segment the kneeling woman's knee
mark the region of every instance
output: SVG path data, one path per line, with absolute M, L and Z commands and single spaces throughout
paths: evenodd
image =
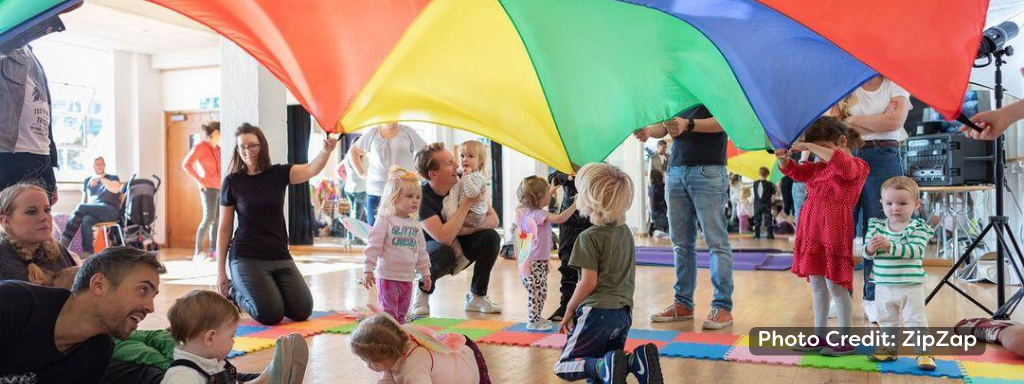
M 283 306 L 279 305 L 269 305 L 269 304 L 262 307 L 256 306 L 254 313 L 250 313 L 254 320 L 265 325 L 276 325 L 282 322 L 285 316 L 285 312 Z

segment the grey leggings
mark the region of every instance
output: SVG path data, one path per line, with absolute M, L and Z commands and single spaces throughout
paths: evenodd
M 229 261 L 231 276 L 231 283 L 234 291 L 232 295 L 236 303 L 257 321 L 266 325 L 274 325 L 279 323 L 286 317 L 295 321 L 305 321 L 312 313 L 313 301 L 309 287 L 292 259 L 270 261 L 241 259 L 232 255 Z
M 199 192 L 204 210 L 204 215 L 196 233 L 195 240 L 194 254 L 198 254 L 203 253 L 203 244 L 208 232 L 210 240 L 209 245 L 210 254 L 216 249 L 218 228 L 219 212 L 219 202 L 220 189 L 207 188 Z

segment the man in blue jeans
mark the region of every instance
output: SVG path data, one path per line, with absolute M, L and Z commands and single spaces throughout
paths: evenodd
M 728 180 L 726 168 L 727 135 L 705 106 L 698 105 L 665 122 L 634 131 L 634 136 L 642 142 L 650 138 L 661 138 L 668 135 L 674 138 L 666 179 L 666 195 L 670 233 L 675 259 L 676 284 L 674 302 L 660 312 L 651 315 L 651 322 L 673 322 L 692 319 L 694 315 L 693 297 L 697 274 L 695 239 L 699 223 L 711 255 L 711 278 L 715 291 L 711 310 L 703 324 L 703 329 L 720 329 L 732 325 L 733 263 L 725 211 L 728 200 Z
M 65 249 L 81 226 L 82 236 L 83 258 L 94 253 L 93 244 L 93 226 L 97 223 L 117 220 L 120 214 L 121 198 L 121 184 L 117 176 L 105 174 L 105 161 L 101 156 L 94 159 L 94 175 L 85 179 L 83 183 L 83 200 L 76 208 L 65 227 L 60 243 Z

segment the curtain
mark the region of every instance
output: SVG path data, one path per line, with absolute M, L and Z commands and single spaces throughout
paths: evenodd
M 499 220 L 499 228 L 502 224 L 503 212 L 503 202 L 502 163 L 502 145 L 494 141 L 490 141 L 490 159 L 491 163 L 490 167 L 492 179 L 492 199 L 491 203 L 496 213 Z
M 289 186 L 288 202 L 289 212 L 289 244 L 294 245 L 313 245 L 313 233 L 318 230 L 314 208 L 311 202 L 309 181 Z M 311 116 L 301 105 L 288 105 L 287 110 L 287 127 L 288 133 L 287 137 L 288 153 L 287 159 L 289 164 L 305 164 L 309 162 L 308 153 L 311 130 Z

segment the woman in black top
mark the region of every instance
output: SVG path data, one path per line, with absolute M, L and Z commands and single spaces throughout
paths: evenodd
M 305 320 L 311 315 L 313 306 L 311 293 L 288 250 L 288 238 L 284 215 L 285 193 L 288 185 L 306 182 L 322 170 L 338 141 L 328 136 L 319 155 L 308 164 L 283 164 L 271 165 L 268 142 L 260 129 L 247 123 L 235 130 L 236 142 L 229 172 L 223 182 L 220 199 L 221 210 L 217 251 L 218 267 L 218 287 L 221 293 L 234 301 L 260 323 L 270 325 L 280 323 L 285 316 L 295 321 Z M 232 233 L 236 213 L 238 217 L 238 228 Z M 229 259 L 232 280 L 228 280 L 227 267 Z

